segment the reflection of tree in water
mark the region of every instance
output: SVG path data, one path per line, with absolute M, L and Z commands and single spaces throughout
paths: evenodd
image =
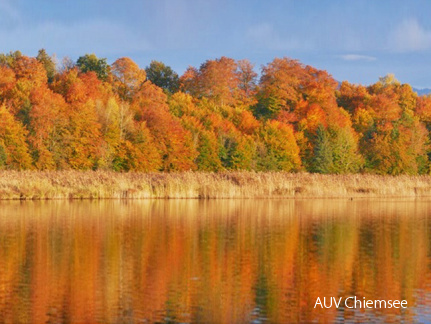
M 205 322 L 232 323 L 253 321 L 288 322 L 333 321 L 337 319 L 357 319 L 359 315 L 375 320 L 411 322 L 416 313 L 425 314 L 431 288 L 429 272 L 431 245 L 428 217 L 429 203 L 423 201 L 395 202 L 327 200 L 319 201 L 234 200 L 212 201 L 171 200 L 163 201 L 6 202 L 0 214 L 0 277 L 0 316 L 6 321 L 63 322 L 135 322 L 145 319 L 151 322 Z M 354 295 L 371 299 L 408 299 L 409 308 L 403 314 L 398 310 L 370 310 L 365 314 L 346 309 L 319 310 L 313 308 L 317 297 L 345 297 Z

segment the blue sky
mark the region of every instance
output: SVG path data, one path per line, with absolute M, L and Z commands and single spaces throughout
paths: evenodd
M 115 0 L 54 0 L 0 0 L 0 53 L 18 49 L 27 55 L 36 56 L 38 49 L 43 48 L 60 59 L 66 55 L 75 60 L 83 54 L 94 53 L 98 56 L 107 58 L 109 63 L 122 56 L 129 56 L 143 68 L 154 59 L 162 61 L 181 74 L 189 65 L 198 66 L 206 60 L 226 56 L 236 59 L 247 58 L 256 65 L 256 70 L 276 57 L 286 56 L 328 71 L 338 80 L 366 84 L 374 83 L 380 77 L 392 72 L 402 83 L 409 83 L 416 87 L 431 87 L 431 1 L 423 0 L 408 1 L 364 0 L 359 1 L 317 0 L 276 1 L 272 0 Z

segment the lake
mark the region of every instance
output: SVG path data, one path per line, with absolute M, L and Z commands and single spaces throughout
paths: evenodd
M 431 322 L 431 200 L 373 200 L 114 200 L 92 201 L 12 201 L 0 202 L 0 323 L 284 323 L 307 322 Z M 373 300 L 407 300 L 407 309 L 350 309 L 346 307 L 314 308 L 317 298 L 350 297 Z

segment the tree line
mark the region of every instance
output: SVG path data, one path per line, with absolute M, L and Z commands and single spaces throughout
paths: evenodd
M 289 58 L 276 58 L 262 68 L 259 79 L 254 66 L 247 60 L 236 60 L 225 57 L 204 62 L 199 68 L 189 67 L 181 77 L 163 62 L 153 61 L 143 70 L 130 58 L 120 58 L 110 65 L 104 59 L 92 54 L 81 55 L 76 62 L 66 58 L 60 65 L 42 49 L 36 57 L 28 57 L 17 51 L 0 55 L 0 169 L 76 170 L 105 169 L 120 171 L 168 171 L 200 170 L 204 171 L 241 170 L 334 173 L 421 174 L 430 173 L 431 96 L 417 96 L 409 84 L 401 84 L 392 74 L 381 78 L 375 84 L 368 86 L 352 84 L 346 81 L 340 84 L 328 73 Z

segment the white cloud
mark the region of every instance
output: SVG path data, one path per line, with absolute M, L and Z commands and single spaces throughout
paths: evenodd
M 377 58 L 372 56 L 365 55 L 351 54 L 346 54 L 344 55 L 339 55 L 338 57 L 346 61 L 367 61 L 369 62 L 377 60 Z
M 48 22 L 34 26 L 20 25 L 14 28 L 7 28 L 0 29 L 0 51 L 5 52 L 13 50 L 20 50 L 26 54 L 31 54 L 36 52 L 39 48 L 44 48 L 52 52 L 56 52 L 60 50 L 66 55 L 75 56 L 93 52 L 101 56 L 107 56 L 130 52 L 150 50 L 152 46 L 143 38 L 120 24 L 104 20 L 94 20 L 67 24 L 56 22 Z
M 388 45 L 390 49 L 402 52 L 410 52 L 421 51 L 426 50 L 431 48 L 431 30 L 427 30 L 420 25 L 416 19 L 409 19 L 404 21 L 389 35 L 389 41 Z

